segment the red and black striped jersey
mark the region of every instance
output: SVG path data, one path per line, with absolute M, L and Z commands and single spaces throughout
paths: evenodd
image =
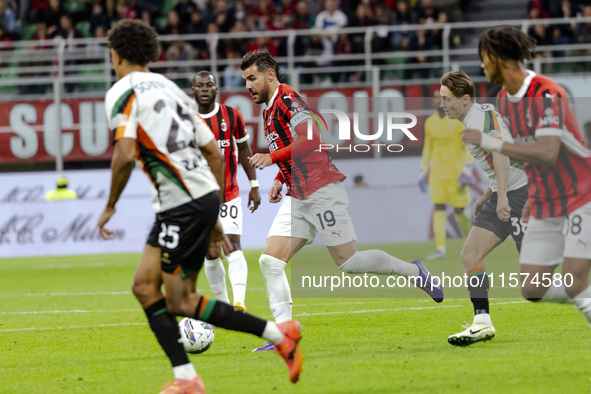
M 285 84 L 281 83 L 263 112 L 265 136 L 269 146 L 269 151 L 273 152 L 289 146 L 298 138 L 307 138 L 307 133 L 297 134 L 293 122 L 297 117 L 313 112 L 307 102 L 297 91 Z M 337 170 L 327 153 L 314 150 L 299 156 L 292 155 L 289 160 L 276 162 L 287 185 L 287 195 L 300 199 L 304 199 L 320 188 L 328 184 L 344 180 L 345 176 Z
M 220 152 L 225 159 L 225 201 L 229 201 L 239 196 L 239 187 L 237 181 L 237 168 L 238 168 L 236 143 L 244 142 L 248 140 L 249 136 L 246 131 L 242 115 L 237 109 L 222 104 L 216 103 L 213 111 L 207 114 L 203 114 L 199 113 L 199 115 L 211 129 L 217 141 Z
M 532 215 L 537 218 L 542 218 L 566 216 L 591 200 L 591 152 L 586 146 L 578 123 L 564 90 L 550 78 L 528 71 L 528 75 L 517 95 L 510 95 L 504 87 L 497 96 L 497 106 L 501 115 L 507 123 L 516 143 L 521 144 L 534 143 L 537 138 L 544 136 L 560 136 L 561 144 L 557 161 L 552 165 L 526 163 L 525 168 L 530 182 L 529 193 Z

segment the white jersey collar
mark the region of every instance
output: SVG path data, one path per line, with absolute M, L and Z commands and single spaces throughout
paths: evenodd
M 211 117 L 215 115 L 216 115 L 219 110 L 219 103 L 216 102 L 215 105 L 214 110 L 207 114 L 203 114 L 199 113 L 199 116 L 204 119 L 210 118 Z
M 270 108 L 272 106 L 275 99 L 278 94 L 281 84 L 280 84 L 275 91 L 271 99 L 266 107 L 266 108 Z
M 528 74 L 517 93 L 513 95 L 508 92 L 507 93 L 507 98 L 512 102 L 517 102 L 522 98 L 524 97 L 528 89 L 533 78 L 536 74 L 535 72 L 530 70 L 526 70 Z
M 464 118 L 462 121 L 462 123 L 465 127 L 468 124 L 469 120 L 474 113 L 476 109 L 479 105 L 475 102 L 471 107 L 471 108 L 468 113 Z

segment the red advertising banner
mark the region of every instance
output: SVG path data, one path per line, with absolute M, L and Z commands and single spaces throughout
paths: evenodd
M 53 162 L 59 149 L 56 127 L 57 108 L 50 99 L 37 101 L 19 101 L 3 102 L 0 108 L 0 164 Z M 68 99 L 61 103 L 61 122 L 63 126 L 61 140 L 62 153 L 65 161 L 86 161 L 109 160 L 112 154 L 111 132 L 107 129 L 103 97 L 96 98 Z M 337 107 L 345 113 L 371 113 L 372 91 L 370 87 L 330 89 L 316 89 L 302 90 L 302 94 L 309 98 L 310 104 L 313 108 L 321 108 L 325 105 L 331 108 Z M 226 104 L 237 108 L 242 112 L 248 132 L 251 136 L 251 146 L 254 152 L 267 152 L 268 148 L 264 135 L 261 115 L 263 106 L 253 103 L 248 93 L 221 94 L 220 100 Z M 404 110 L 408 112 L 433 109 L 430 98 L 439 85 L 411 85 L 399 87 L 395 86 L 383 87 L 379 95 L 381 99 L 396 99 L 404 104 Z M 402 139 L 398 143 L 404 147 L 405 153 L 417 153 L 423 144 L 423 116 L 418 116 L 416 126 L 411 130 L 418 140 Z M 479 94 L 486 95 L 486 84 L 479 84 Z M 368 130 L 375 130 L 372 122 L 368 122 Z

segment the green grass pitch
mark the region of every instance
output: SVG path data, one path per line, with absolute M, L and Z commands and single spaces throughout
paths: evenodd
M 493 341 L 456 349 L 447 343 L 447 336 L 462 329 L 461 325 L 472 320 L 471 305 L 463 289 L 440 304 L 435 303 L 419 290 L 410 289 L 407 298 L 294 298 L 294 315 L 303 325 L 302 351 L 306 357 L 300 383 L 290 384 L 283 360 L 271 353 L 250 353 L 264 342 L 250 335 L 216 329 L 216 339 L 210 351 L 190 357 L 210 393 L 488 393 L 591 392 L 591 330 L 584 319 L 572 306 L 528 303 L 519 298 L 495 298 L 491 300 L 491 311 L 497 334 Z M 0 260 L 0 393 L 157 393 L 166 381 L 173 380 L 170 365 L 146 323 L 145 316 L 129 290 L 139 254 Z M 259 250 L 246 252 L 250 268 L 246 304 L 249 312 L 270 319 L 258 262 Z M 488 271 L 517 268 L 517 254 L 511 242 L 506 242 L 491 255 L 487 261 Z M 462 241 L 449 241 L 447 259 L 427 263 L 429 269 L 462 274 L 459 257 Z M 381 245 L 389 252 L 405 259 L 423 256 L 434 249 L 432 243 Z M 323 249 L 303 249 L 305 261 L 333 265 Z M 212 294 L 202 273 L 198 286 L 206 294 Z

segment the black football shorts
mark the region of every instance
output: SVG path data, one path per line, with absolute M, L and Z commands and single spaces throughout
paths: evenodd
M 219 209 L 219 192 L 215 191 L 175 208 L 157 214 L 155 222 L 148 237 L 147 244 L 161 249 L 161 263 L 162 271 L 175 275 L 179 273 L 184 277 L 189 277 L 198 273 L 201 268 L 209 246 L 210 234 L 217 220 Z
M 492 232 L 504 241 L 510 235 L 514 240 L 518 251 L 520 251 L 522 239 L 527 225 L 521 220 L 522 209 L 528 198 L 528 186 L 526 185 L 518 189 L 508 192 L 507 195 L 511 212 L 511 216 L 508 222 L 502 222 L 498 217 L 496 212 L 497 200 L 498 196 L 495 191 L 482 207 L 473 223 L 474 226 L 486 229 Z

